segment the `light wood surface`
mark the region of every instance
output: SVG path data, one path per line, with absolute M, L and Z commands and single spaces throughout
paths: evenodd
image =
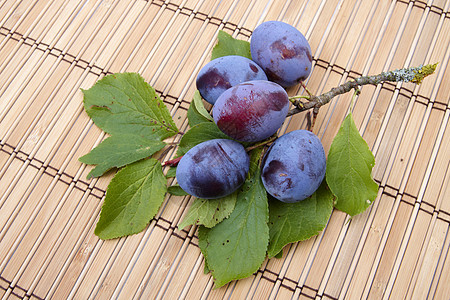
M 450 66 L 450 1 L 324 0 L 320 1 L 294 0 L 175 0 L 171 1 L 117 0 L 0 0 L 0 298 L 7 299 L 366 299 L 450 299 L 450 187 Z M 313 54 L 313 71 L 306 84 L 313 93 L 318 94 L 355 77 L 410 66 L 439 62 L 436 72 L 420 85 L 393 83 L 363 87 L 353 109 L 355 123 L 377 159 L 373 174 L 380 187 L 377 199 L 367 211 L 351 219 L 340 211 L 334 211 L 325 230 L 309 240 L 287 246 L 281 259 L 268 259 L 253 276 L 215 290 L 211 275 L 203 275 L 204 261 L 199 249 L 196 228 L 176 229 L 193 200 L 188 197 L 168 196 L 158 214 L 142 233 L 121 239 L 102 241 L 93 234 L 107 187 L 114 173 L 90 180 L 85 179 L 91 168 L 77 161 L 107 136 L 92 123 L 83 109 L 81 88 L 87 89 L 104 76 L 116 72 L 138 72 L 158 91 L 181 131 L 187 128 L 186 112 L 195 90 L 195 79 L 200 68 L 208 62 L 219 30 L 224 30 L 239 39 L 248 40 L 256 26 L 265 20 L 281 20 L 296 26 L 310 42 Z M 326 153 L 350 106 L 351 94 L 336 98 L 320 111 L 314 131 L 322 139 Z M 297 114 L 286 121 L 280 132 L 306 127 L 305 114 Z M 291 95 L 304 92 L 300 87 L 289 89 Z

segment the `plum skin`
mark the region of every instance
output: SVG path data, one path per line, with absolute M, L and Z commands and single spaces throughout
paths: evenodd
M 267 21 L 256 27 L 252 34 L 250 45 L 252 60 L 262 67 L 268 78 L 286 88 L 293 86 L 303 81 L 309 76 L 312 66 L 312 57 L 310 45 L 302 33 L 292 26 L 286 23 L 279 21 Z
M 305 199 L 312 195 L 318 188 L 322 182 L 325 176 L 326 166 L 326 159 L 323 147 L 318 137 L 311 132 L 306 130 L 296 130 L 281 136 L 272 144 L 263 158 L 262 167 L 262 180 L 267 192 L 275 198 L 283 202 L 290 203 L 297 202 Z
M 218 97 L 229 88 L 245 81 L 258 80 L 269 80 L 260 66 L 248 58 L 242 56 L 232 55 L 216 58 L 203 66 L 198 75 L 196 81 L 196 85 L 202 97 L 209 103 L 214 105 Z
M 184 191 L 198 198 L 213 199 L 223 197 L 232 193 L 240 187 L 244 182 L 249 169 L 249 157 L 244 148 L 241 144 L 235 141 L 226 139 L 213 139 L 201 143 L 193 147 L 182 157 L 178 164 L 176 172 L 177 182 Z
M 213 108 L 213 118 L 220 130 L 233 139 L 244 142 L 257 142 L 272 136 L 282 125 L 287 115 L 289 107 L 289 98 L 285 90 L 277 84 L 269 81 L 256 80 L 239 84 L 225 91 L 217 100 Z

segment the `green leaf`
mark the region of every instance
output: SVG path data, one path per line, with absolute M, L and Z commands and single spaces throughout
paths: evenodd
M 198 90 L 194 93 L 194 97 L 191 103 L 187 112 L 188 122 L 189 122 L 189 126 L 192 127 L 199 124 L 199 123 L 208 122 L 212 122 L 213 120 L 212 116 L 210 115 L 204 106 L 202 100 L 201 96 Z
M 367 144 L 359 133 L 350 112 L 343 122 L 339 131 L 335 137 L 331 145 L 327 161 L 326 180 L 331 191 L 337 197 L 335 207 L 340 210 L 347 213 L 352 216 L 361 213 L 366 210 L 375 199 L 378 191 L 378 185 L 373 179 L 371 174 L 375 161 L 374 157 Z
M 206 260 L 206 257 L 204 252 L 203 252 L 207 247 L 207 243 L 205 239 L 200 239 L 199 237 L 198 244 L 200 249 L 203 255 L 204 259 L 204 274 L 208 274 L 210 271 L 208 264 Z M 201 228 L 202 226 L 198 227 Z M 200 229 L 199 230 L 200 232 Z
M 324 180 L 322 184 L 314 194 L 305 200 L 294 203 L 284 203 L 273 198 L 269 202 L 269 224 L 270 238 L 268 250 L 268 257 L 270 258 L 278 255 L 282 250 L 284 246 L 288 244 L 308 239 L 317 234 L 324 229 L 333 210 L 333 195 L 328 188 Z
M 205 260 L 204 270 L 204 274 L 208 274 L 210 272 L 209 268 L 206 263 L 206 262 Z
M 280 259 L 283 257 L 283 250 L 281 250 L 278 254 L 274 255 L 275 258 Z
M 112 168 L 117 167 L 121 167 L 139 160 L 150 156 L 164 147 L 165 143 L 155 140 L 151 140 L 131 133 L 129 134 L 119 134 L 111 136 L 106 139 L 91 151 L 90 153 L 79 158 L 80 161 L 86 164 L 98 165 L 88 174 L 87 178 L 96 177 L 100 176 Z
M 166 174 L 166 178 L 174 178 L 176 175 L 176 167 L 170 167 Z
M 218 34 L 218 42 L 212 51 L 212 55 L 211 60 L 224 56 L 233 55 L 237 55 L 246 57 L 251 59 L 250 44 L 248 41 L 246 41 L 235 39 L 229 34 L 221 30 Z
M 138 73 L 119 73 L 106 76 L 88 90 L 82 90 L 84 94 L 84 108 L 89 116 L 99 128 L 111 135 L 90 153 L 80 158 L 80 162 L 99 165 L 89 173 L 88 178 L 100 176 L 109 169 L 126 165 L 152 155 L 164 146 L 163 140 L 177 133 L 178 129 L 173 121 L 167 108 L 151 86 L 147 84 Z
M 167 192 L 172 195 L 179 196 L 181 196 L 190 195 L 184 191 L 179 185 L 168 186 Z
M 108 187 L 99 220 L 95 229 L 95 234 L 102 239 L 111 239 L 138 233 L 143 230 L 158 211 L 164 199 L 167 188 L 167 183 L 160 162 L 154 159 L 146 159 L 128 165 L 120 170 L 111 181 Z
M 178 226 L 180 229 L 184 228 L 189 225 L 203 225 L 209 228 L 213 227 L 229 216 L 233 210 L 235 206 L 237 193 L 236 192 L 228 196 L 217 199 L 204 199 L 196 198 L 190 207 L 186 215 L 183 220 Z
M 214 122 L 208 122 L 206 123 L 201 123 L 193 127 L 186 132 L 181 139 L 178 148 L 177 152 L 177 156 L 181 156 L 185 154 L 189 150 L 196 145 L 202 142 L 213 139 L 231 139 L 220 130 Z
M 269 237 L 268 218 L 268 211 L 267 194 L 262 183 L 260 176 L 260 171 L 258 166 L 260 151 L 253 151 L 249 176 L 243 186 L 238 192 L 236 204 L 235 208 L 229 217 L 210 229 L 203 226 L 199 226 L 199 246 L 205 258 L 207 266 L 215 279 L 215 284 L 218 288 L 231 281 L 247 277 L 251 275 L 259 269 L 265 259 Z
M 177 133 L 178 129 L 173 121 L 167 108 L 155 91 L 138 73 L 118 73 L 109 75 L 98 81 L 94 86 L 87 90 L 83 90 L 84 96 L 84 106 L 86 111 L 97 126 L 106 132 L 112 135 L 120 133 L 129 134 L 131 133 L 152 139 L 159 138 L 157 139 L 162 140 Z

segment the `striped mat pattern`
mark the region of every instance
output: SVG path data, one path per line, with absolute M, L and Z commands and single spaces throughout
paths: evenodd
M 0 299 L 374 299 L 450 299 L 450 191 L 449 187 L 450 171 L 450 67 L 450 0 L 409 1 L 365 0 L 155 0 L 0 0 Z M 334 211 L 325 230 L 314 238 L 287 246 L 281 259 L 269 259 L 250 277 L 216 289 L 211 276 L 203 274 L 204 261 L 199 249 L 196 226 L 177 229 L 192 202 L 190 197 L 168 196 L 158 214 L 143 232 L 129 237 L 107 241 L 100 240 L 93 233 L 112 173 L 87 181 L 86 176 L 93 167 L 78 163 L 78 158 L 87 153 L 105 138 L 105 134 L 93 124 L 83 109 L 81 88 L 87 89 L 104 76 L 117 72 L 138 72 L 157 90 L 181 131 L 187 128 L 186 113 L 196 88 L 195 79 L 200 68 L 208 62 L 219 31 L 224 30 L 237 39 L 248 40 L 256 26 L 265 20 L 280 20 L 296 26 L 310 42 L 313 54 L 313 71 L 305 85 L 317 95 L 353 78 L 399 68 L 439 62 L 436 72 L 420 85 L 388 83 L 363 87 L 354 104 L 353 115 L 358 128 L 377 159 L 373 175 L 380 186 L 378 197 L 367 211 L 351 219 L 341 211 Z M 320 111 L 313 131 L 320 137 L 327 153 L 332 140 L 349 109 L 352 94 L 337 97 Z M 288 118 L 280 133 L 306 127 L 306 116 L 302 113 Z M 302 93 L 303 89 L 296 87 L 289 90 L 290 95 Z M 175 155 L 174 151 L 167 153 L 167 160 Z

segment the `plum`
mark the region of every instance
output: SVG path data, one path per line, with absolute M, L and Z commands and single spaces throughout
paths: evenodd
M 289 98 L 285 90 L 279 85 L 270 81 L 260 80 L 256 80 L 239 84 L 225 91 L 217 100 L 213 108 L 213 118 L 220 130 L 230 137 L 236 140 L 246 142 L 256 142 L 267 138 L 276 133 L 283 123 L 286 117 L 289 107 Z
M 309 197 L 317 190 L 324 178 L 326 169 L 326 159 L 323 147 L 318 137 L 310 131 L 304 130 L 296 130 L 280 136 L 270 147 L 264 157 L 262 163 L 262 182 L 267 192 L 275 198 L 283 202 L 291 203 L 300 201 Z
M 234 55 L 230 55 L 217 58 L 206 64 L 200 71 L 196 80 L 196 85 L 202 97 L 213 106 L 217 99 L 225 90 L 242 82 L 254 80 L 268 80 L 266 75 L 260 66 L 246 57 Z
M 262 67 L 268 78 L 286 88 L 293 86 L 306 79 L 310 75 L 312 64 L 312 58 L 310 45 L 302 33 L 292 26 L 286 23 L 278 21 L 267 21 L 256 27 L 252 34 L 250 45 L 252 60 Z
M 244 182 L 249 169 L 249 157 L 244 148 L 241 144 L 235 141 L 226 139 L 213 139 L 198 144 L 189 150 L 181 159 L 178 164 L 176 172 L 176 176 L 179 186 L 186 192 L 198 198 L 213 199 L 223 197 L 232 193 L 240 187 Z

